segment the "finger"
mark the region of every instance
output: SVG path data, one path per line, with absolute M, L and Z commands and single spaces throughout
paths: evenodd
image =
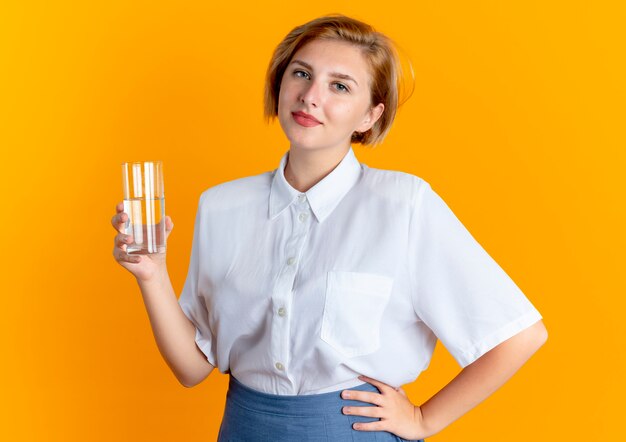
M 382 421 L 366 422 L 368 423 L 358 422 L 353 424 L 353 429 L 360 431 L 387 431 L 386 422 L 381 420 Z
M 174 225 L 170 217 L 166 215 L 165 220 L 165 236 L 166 240 L 168 239 L 171 233 L 174 226 Z
M 125 225 L 128 220 L 128 216 L 129 215 L 124 212 L 120 212 L 112 217 L 111 222 L 113 226 L 118 232 L 123 233 L 121 228 L 126 226 Z
M 378 393 L 356 390 L 344 390 L 342 393 L 342 398 L 345 399 L 370 403 L 377 405 L 382 405 L 382 396 Z
M 123 252 L 127 251 L 121 247 L 124 246 L 133 242 L 133 236 L 120 233 L 114 237 L 114 245 L 117 247 L 122 248 Z
M 116 205 L 116 210 L 118 213 L 123 211 L 123 202 L 121 202 Z
M 364 375 L 360 375 L 358 378 L 375 386 L 379 389 L 381 393 L 383 393 L 390 390 L 394 390 L 394 388 L 388 385 L 374 379 L 368 377 Z
M 138 263 L 142 260 L 140 255 L 130 255 L 128 254 L 124 251 L 119 248 L 115 248 L 113 254 L 116 260 L 122 262 L 134 263 Z
M 166 216 L 165 219 L 165 221 L 166 231 L 170 231 L 173 229 L 174 225 L 173 221 L 172 221 L 170 216 Z
M 355 415 L 360 416 L 382 418 L 384 415 L 384 408 L 375 406 L 357 407 L 351 406 L 347 406 L 342 408 L 342 412 L 345 414 Z

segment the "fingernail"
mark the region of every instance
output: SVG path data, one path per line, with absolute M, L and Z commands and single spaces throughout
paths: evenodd
M 342 397 L 345 398 L 350 398 L 350 393 L 348 391 L 344 391 L 342 394 Z

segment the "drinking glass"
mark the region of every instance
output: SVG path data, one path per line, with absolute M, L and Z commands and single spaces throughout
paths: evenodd
M 133 243 L 127 245 L 127 254 L 142 254 L 165 253 L 166 247 L 165 220 L 165 205 L 162 161 L 139 161 L 135 162 L 126 162 L 122 164 L 122 169 L 124 196 L 124 211 L 129 216 L 125 228 L 125 233 L 133 236 Z

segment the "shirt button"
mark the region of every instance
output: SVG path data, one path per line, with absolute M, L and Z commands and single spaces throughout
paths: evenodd
M 307 219 L 308 215 L 307 213 L 300 213 L 299 218 L 300 221 L 303 222 Z
M 278 309 L 278 315 L 282 317 L 284 317 L 286 314 L 286 309 L 282 307 Z
M 293 265 L 295 262 L 296 261 L 294 257 L 290 257 L 289 259 L 288 257 L 287 264 L 289 265 Z
M 301 203 L 305 201 L 306 197 L 304 194 L 300 194 L 298 197 L 298 201 Z
M 282 371 L 284 368 L 283 364 L 279 362 L 275 362 L 277 363 L 275 365 L 277 369 Z

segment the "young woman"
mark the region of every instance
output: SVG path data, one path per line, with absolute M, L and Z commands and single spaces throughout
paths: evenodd
M 223 183 L 202 192 L 196 216 L 189 271 L 178 301 L 167 274 L 165 255 L 131 256 L 125 251 L 132 238 L 121 231 L 127 218 L 120 203 L 111 224 L 118 230 L 113 255 L 138 281 L 159 349 L 181 384 L 190 387 L 198 384 L 216 368 L 231 375 L 219 441 L 310 441 L 420 440 L 438 432 L 486 398 L 512 376 L 548 338 L 540 313 L 472 236 L 426 181 L 409 173 L 371 168 L 358 162 L 350 144 L 374 145 L 381 142 L 392 125 L 398 103 L 399 63 L 392 41 L 363 22 L 341 15 L 323 16 L 293 29 L 277 47 L 268 68 L 264 109 L 268 121 L 277 116 L 290 145 L 276 170 Z M 427 368 L 438 338 L 464 369 L 433 397 L 419 406 L 411 403 L 402 388 Z M 166 217 L 168 236 L 174 224 Z

